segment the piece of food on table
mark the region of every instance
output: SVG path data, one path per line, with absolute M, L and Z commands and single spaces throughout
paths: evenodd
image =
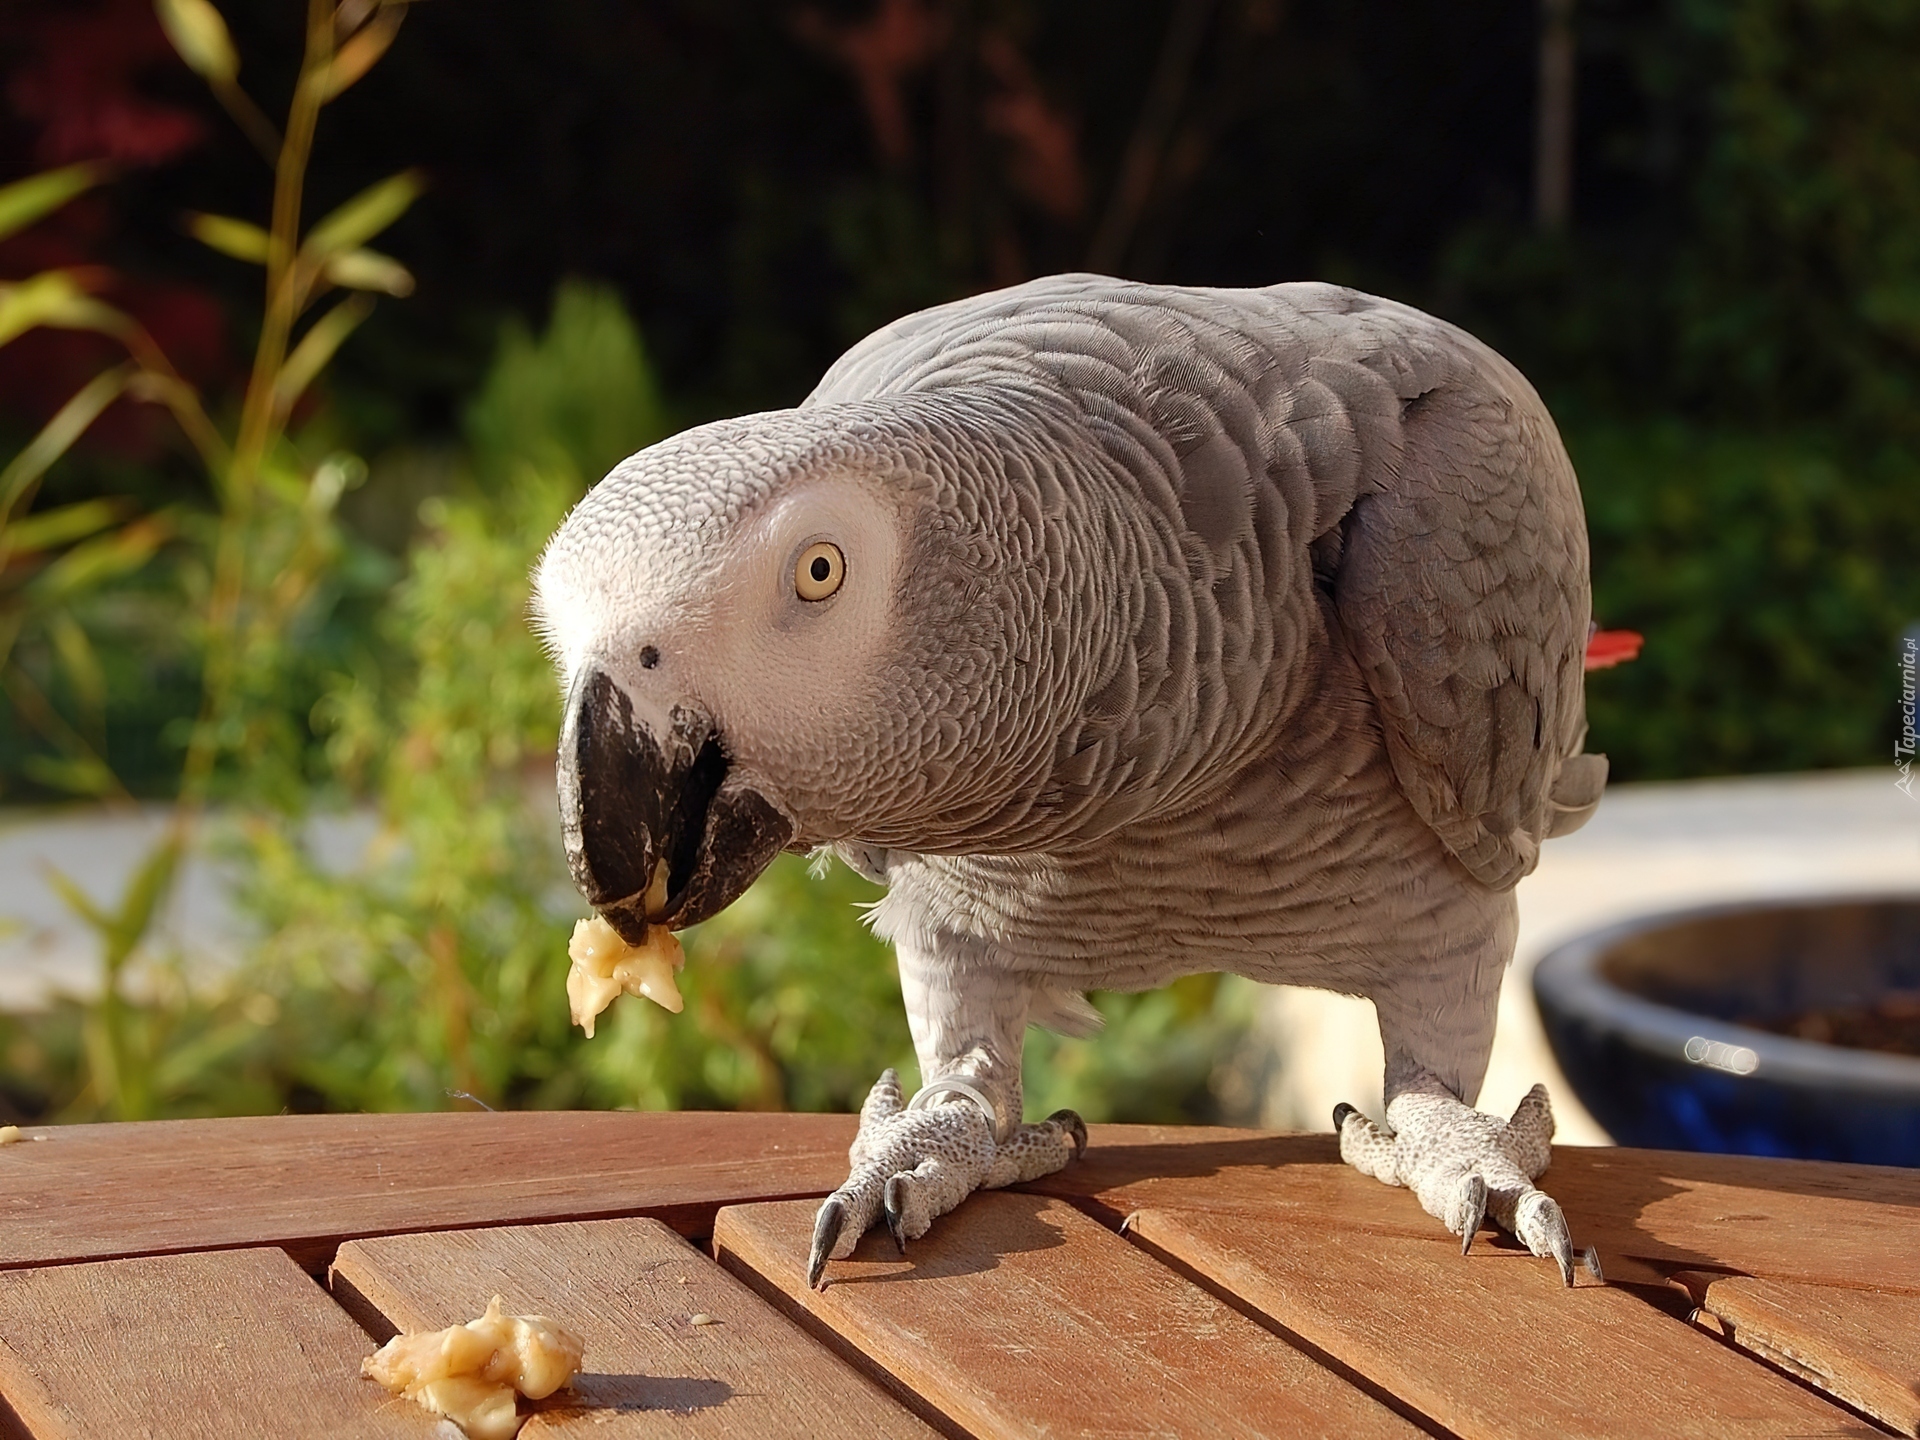
M 481 1318 L 432 1333 L 398 1335 L 362 1362 L 363 1375 L 458 1425 L 473 1440 L 511 1440 L 521 1425 L 516 1396 L 542 1400 L 564 1386 L 579 1371 L 584 1352 L 583 1342 L 544 1316 L 514 1316 L 503 1313 L 501 1297 L 495 1295 Z
M 675 1014 L 681 1012 L 684 1002 L 675 981 L 675 973 L 684 966 L 684 953 L 676 936 L 664 926 L 650 926 L 646 943 L 637 947 L 628 944 L 606 920 L 597 916 L 577 922 L 568 947 L 572 963 L 567 982 L 573 1022 L 583 1027 L 588 1038 L 594 1037 L 596 1017 L 623 992 L 647 997 Z

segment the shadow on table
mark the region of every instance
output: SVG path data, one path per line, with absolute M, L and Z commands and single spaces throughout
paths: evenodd
M 995 1270 L 1008 1255 L 1060 1248 L 1068 1243 L 1060 1228 L 1043 1215 L 1048 1200 L 1041 1196 L 1006 1191 L 978 1193 L 962 1203 L 968 1224 L 935 1223 L 926 1237 L 910 1243 L 903 1257 L 885 1227 L 868 1232 L 848 1261 L 832 1263 L 828 1272 L 831 1285 L 867 1285 L 981 1274 Z
M 733 1387 L 724 1381 L 709 1378 L 585 1372 L 574 1377 L 571 1390 L 533 1408 L 538 1412 L 621 1411 L 671 1411 L 689 1413 L 723 1404 L 735 1394 Z

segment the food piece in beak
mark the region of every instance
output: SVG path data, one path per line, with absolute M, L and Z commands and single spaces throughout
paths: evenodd
M 396 1336 L 363 1362 L 361 1374 L 458 1425 L 471 1440 L 510 1440 L 521 1428 L 515 1395 L 542 1400 L 568 1383 L 581 1367 L 584 1343 L 543 1315 L 519 1317 L 503 1314 L 501 1297 L 495 1295 L 482 1318 L 437 1332 Z
M 680 1013 L 684 1004 L 673 975 L 684 966 L 684 953 L 676 936 L 662 924 L 648 924 L 645 941 L 637 947 L 629 943 L 600 915 L 577 922 L 568 947 L 572 965 L 567 980 L 573 1022 L 583 1028 L 589 1040 L 594 1037 L 596 1018 L 623 992 L 650 998 L 674 1014 Z M 661 859 L 645 897 L 645 910 L 650 918 L 665 909 L 669 866 Z
M 712 718 L 694 702 L 637 708 L 633 697 L 603 672 L 586 668 L 570 687 L 559 750 L 557 781 L 563 840 L 573 880 L 595 912 L 628 942 L 642 947 L 656 922 L 680 930 L 715 915 L 744 891 L 794 837 L 795 825 L 747 776 L 736 772 Z M 668 888 L 659 892 L 659 862 L 668 863 Z
M 583 1027 L 588 1038 L 594 1038 L 596 1017 L 623 992 L 648 997 L 674 1014 L 682 1011 L 684 1002 L 673 976 L 684 964 L 684 952 L 675 934 L 661 926 L 650 927 L 645 945 L 632 947 L 601 916 L 578 920 L 568 947 L 573 964 L 568 977 L 568 992 L 573 1022 Z

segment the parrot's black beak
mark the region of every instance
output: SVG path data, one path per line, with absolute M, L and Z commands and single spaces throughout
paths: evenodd
M 728 757 L 708 717 L 688 707 L 674 707 L 660 733 L 638 716 L 628 694 L 604 672 L 587 668 L 576 679 L 568 695 L 558 757 L 559 802 L 565 848 L 572 877 L 586 899 L 630 945 L 644 943 L 649 922 L 681 929 L 713 916 L 745 891 L 792 838 L 795 827 L 771 802 L 730 774 Z M 665 900 L 649 915 L 647 898 L 660 862 L 667 865 Z

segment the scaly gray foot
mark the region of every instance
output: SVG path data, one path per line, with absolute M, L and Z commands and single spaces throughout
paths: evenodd
M 1062 1109 L 1039 1124 L 1017 1126 L 1004 1142 L 997 1139 L 984 1107 L 961 1094 L 946 1095 L 926 1108 L 907 1108 L 896 1071 L 889 1069 L 880 1077 L 862 1106 L 860 1128 L 850 1151 L 851 1175 L 822 1205 L 817 1217 L 808 1268 L 808 1285 L 819 1288 L 828 1258 L 845 1259 L 882 1213 L 900 1249 L 925 1235 L 935 1219 L 951 1210 L 976 1189 L 1000 1187 L 1053 1173 L 1085 1152 L 1087 1129 L 1077 1114 Z
M 1350 1105 L 1342 1104 L 1333 1113 L 1343 1161 L 1387 1183 L 1411 1188 L 1425 1210 L 1461 1238 L 1463 1255 L 1486 1217 L 1518 1237 L 1536 1255 L 1555 1259 L 1565 1284 L 1573 1285 L 1573 1253 L 1567 1223 L 1557 1203 L 1530 1183 L 1548 1167 L 1554 1122 L 1545 1086 L 1534 1085 L 1508 1121 L 1470 1108 L 1436 1082 L 1424 1082 L 1396 1096 L 1386 1108 L 1390 1130 L 1383 1130 Z

